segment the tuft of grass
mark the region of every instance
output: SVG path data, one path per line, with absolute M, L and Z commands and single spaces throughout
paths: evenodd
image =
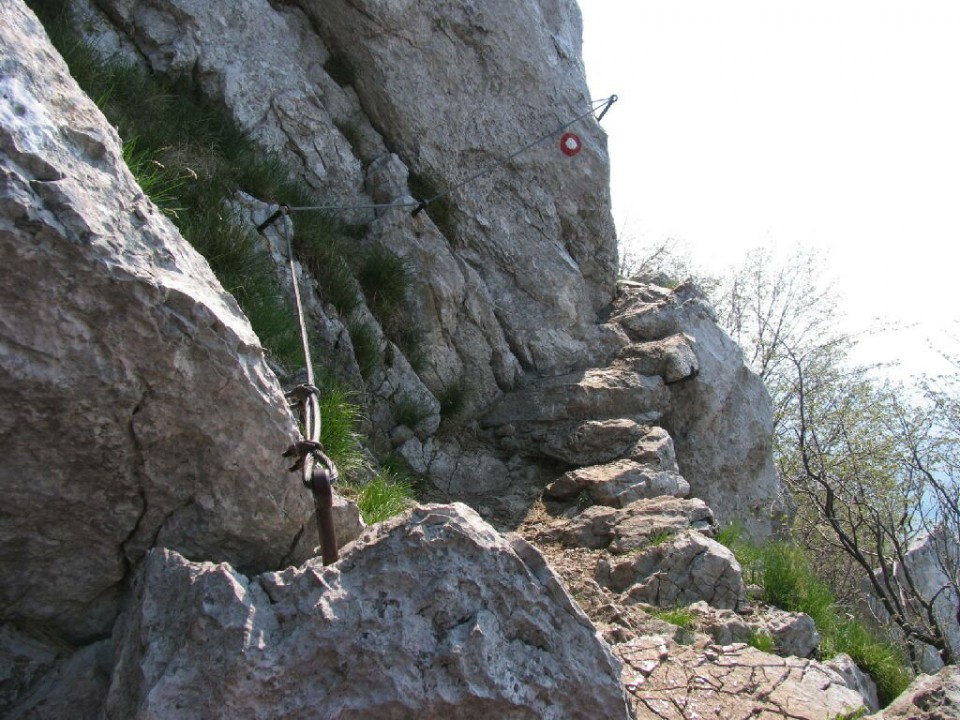
M 181 230 L 184 236 L 207 260 L 223 287 L 234 296 L 270 356 L 287 369 L 299 366 L 303 363 L 299 326 L 294 316 L 292 306 L 275 276 L 273 263 L 260 246 L 258 237 L 252 231 L 237 224 L 228 214 L 209 210 L 201 212 L 186 212 L 181 220 Z
M 747 644 L 762 652 L 771 653 L 775 652 L 776 648 L 776 644 L 774 638 L 766 632 L 756 630 L 751 632 L 747 640 Z
M 366 297 L 371 310 L 387 330 L 394 320 L 405 320 L 404 313 L 408 292 L 412 283 L 412 269 L 407 261 L 395 254 L 380 243 L 373 246 L 363 257 L 357 274 L 357 278 Z
M 645 612 L 675 626 L 686 629 L 692 629 L 694 624 L 695 614 L 687 608 L 674 607 L 670 608 L 657 609 L 655 608 L 645 609 Z
M 448 194 L 429 203 L 424 210 L 437 228 L 451 244 L 454 244 L 459 233 L 455 217 L 454 206 Z M 426 201 L 436 197 L 439 193 L 438 186 L 436 182 L 426 174 L 411 172 L 409 178 L 409 186 L 413 197 L 421 201 Z
M 677 536 L 676 532 L 662 531 L 650 537 L 647 541 L 646 547 L 656 547 L 664 544 L 672 540 Z
M 338 382 L 326 377 L 320 384 L 320 438 L 325 451 L 334 461 L 344 480 L 352 473 L 362 469 L 367 465 L 362 449 L 362 437 L 357 429 L 361 419 L 361 407 L 354 402 L 355 393 L 345 389 Z
M 364 521 L 368 524 L 378 523 L 402 512 L 414 504 L 413 483 L 387 469 L 384 469 L 367 483 L 356 487 L 357 495 L 356 501 Z
M 403 425 L 413 429 L 417 427 L 422 421 L 429 417 L 431 413 L 430 409 L 418 400 L 407 395 L 401 395 L 393 399 L 391 406 L 391 410 L 394 421 L 399 425 Z
M 318 281 L 318 289 L 321 297 L 331 303 L 342 315 L 347 315 L 360 304 L 360 287 L 354 276 L 349 259 L 350 255 L 349 240 L 356 229 L 345 225 L 331 215 L 318 211 L 297 214 L 294 221 L 296 231 L 293 240 L 295 251 L 300 259 Z
M 595 502 L 589 490 L 584 489 L 580 491 L 576 497 L 575 503 L 578 510 L 582 511 L 594 505 Z
M 363 140 L 359 123 L 354 120 L 340 120 L 333 123 L 347 141 L 356 156 L 360 157 L 362 144 Z
M 864 625 L 851 618 L 845 618 L 839 624 L 831 641 L 837 653 L 843 652 L 849 655 L 857 665 L 869 673 L 877 685 L 878 698 L 882 706 L 886 706 L 902 693 L 913 679 L 903 649 L 887 641 L 880 639 Z
M 464 411 L 469 401 L 471 394 L 471 389 L 468 381 L 464 376 L 448 384 L 444 387 L 438 398 L 441 415 L 446 418 L 457 416 Z
M 380 362 L 380 350 L 377 336 L 373 328 L 366 324 L 358 322 L 351 322 L 347 329 L 350 336 L 354 355 L 363 378 L 368 380 Z
M 137 149 L 137 139 L 133 137 L 122 144 L 122 157 L 143 191 L 165 214 L 175 219 L 178 215 L 180 192 L 186 181 L 183 177 L 172 172 L 162 163 L 154 158 L 158 153 Z

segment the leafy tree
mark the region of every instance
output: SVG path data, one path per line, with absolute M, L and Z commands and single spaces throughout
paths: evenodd
M 957 544 L 949 541 L 960 537 L 960 450 L 960 405 L 956 375 L 908 388 L 878 379 L 873 366 L 855 365 L 849 357 L 858 337 L 837 328 L 837 293 L 822 278 L 823 259 L 803 249 L 784 262 L 777 263 L 768 250 L 755 251 L 719 283 L 713 296 L 718 316 L 767 385 L 775 408 L 775 454 L 780 475 L 796 503 L 795 539 L 822 559 L 820 569 L 839 597 L 854 605 L 868 586 L 880 619 L 895 626 L 913 647 L 933 646 L 945 664 L 957 661 L 957 651 L 947 640 L 947 625 L 960 620 Z M 939 588 L 923 588 L 909 554 L 923 536 L 935 544 L 935 557 L 944 578 Z

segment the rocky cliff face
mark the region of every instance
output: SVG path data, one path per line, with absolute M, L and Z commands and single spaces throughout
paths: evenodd
M 311 504 L 279 456 L 298 431 L 251 327 L 199 257 L 139 189 L 121 161 L 117 134 L 76 86 L 32 14 L 17 0 L 4 4 L 0 69 L 0 251 L 7 273 L 0 294 L 0 332 L 4 505 L 1 510 L 0 707 L 10 717 L 215 717 L 255 710 L 258 717 L 313 717 L 319 704 L 330 717 L 572 717 L 671 716 L 671 690 L 679 681 L 699 708 L 829 718 L 865 703 L 853 681 L 808 659 L 778 659 L 735 644 L 762 626 L 799 656 L 817 645 L 801 618 L 739 619 L 747 600 L 740 567 L 712 538 L 719 523 L 738 520 L 757 538 L 776 531 L 779 489 L 769 456 L 770 416 L 766 394 L 696 288 L 616 287 L 604 136 L 590 109 L 579 52 L 580 16 L 573 2 L 463 3 L 431 1 L 294 3 L 96 0 L 70 3 L 79 27 L 103 52 L 190 79 L 326 200 L 366 228 L 359 245 L 381 244 L 409 262 L 419 280 L 410 294 L 428 363 L 411 362 L 378 326 L 376 370 L 360 374 L 346 326 L 376 320 L 366 302 L 344 315 L 311 293 L 307 303 L 321 360 L 363 387 L 374 450 L 394 450 L 427 477 L 440 500 L 467 500 L 500 530 L 520 531 L 506 539 L 463 504 L 430 506 L 368 531 L 333 569 L 309 560 Z M 704 603 L 702 630 L 692 647 L 652 625 L 643 606 Z M 562 567 L 575 557 L 579 569 L 562 577 L 598 601 L 591 624 L 568 595 L 539 552 Z M 465 378 L 473 392 L 460 418 L 439 428 L 442 391 Z M 551 131 L 579 116 L 580 154 L 562 155 Z M 429 412 L 407 428 L 391 409 L 396 397 L 415 398 Z M 273 207 L 239 194 L 233 208 L 251 223 L 262 222 Z M 263 249 L 282 257 L 281 225 L 266 230 Z M 449 188 L 444 207 L 411 208 Z M 312 686 L 303 670 L 326 667 L 325 684 Z
M 609 207 L 608 164 L 603 131 L 592 115 L 580 54 L 581 17 L 573 2 L 487 3 L 404 2 L 271 4 L 255 0 L 228 7 L 186 0 L 139 2 L 101 0 L 94 6 L 77 3 L 87 33 L 97 44 L 161 72 L 194 78 L 211 100 L 228 107 L 241 126 L 267 148 L 279 152 L 311 187 L 343 218 L 368 223 L 361 244 L 385 246 L 409 263 L 417 280 L 411 301 L 426 362 L 407 357 L 378 329 L 381 364 L 365 383 L 375 445 L 382 451 L 393 448 L 446 494 L 512 495 L 522 505 L 556 469 L 556 460 L 508 436 L 522 415 L 510 416 L 542 383 L 565 395 L 572 387 L 571 374 L 591 374 L 594 398 L 556 419 L 543 404 L 525 407 L 537 425 L 587 422 L 621 419 L 665 427 L 675 438 L 681 470 L 697 496 L 708 500 L 724 523 L 738 519 L 752 536 L 765 537 L 776 527 L 780 490 L 769 455 L 770 411 L 763 386 L 744 365 L 739 350 L 717 328 L 711 311 L 692 290 L 671 296 L 625 293 L 614 307 L 616 248 Z M 469 388 L 468 406 L 457 429 L 436 437 L 442 393 L 454 386 Z M 319 306 L 313 317 L 318 327 L 377 324 L 363 305 L 346 317 Z M 415 398 L 428 417 L 413 428 L 402 428 L 392 409 L 397 397 Z M 571 127 L 582 139 L 583 151 L 570 158 L 559 151 L 557 128 L 579 117 Z M 413 216 L 410 204 L 442 194 L 442 199 Z M 336 356 L 343 331 L 319 353 Z M 631 397 L 626 403 L 608 400 L 617 394 Z M 395 203 L 403 207 L 357 208 Z

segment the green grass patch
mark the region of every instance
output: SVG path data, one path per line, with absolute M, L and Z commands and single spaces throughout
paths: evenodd
M 881 704 L 886 705 L 901 693 L 913 678 L 904 651 L 878 631 L 874 631 L 865 623 L 852 618 L 848 609 L 839 605 L 828 585 L 819 578 L 803 549 L 785 542 L 772 542 L 757 546 L 745 540 L 738 526 L 729 526 L 720 532 L 717 539 L 733 551 L 744 570 L 745 581 L 762 587 L 762 601 L 788 611 L 805 613 L 813 619 L 821 636 L 820 657 L 826 659 L 841 653 L 849 654 L 861 669 L 870 675 L 876 683 Z
M 364 520 L 368 524 L 373 524 L 381 522 L 402 512 L 410 507 L 415 503 L 413 483 L 387 469 L 383 470 L 365 484 L 355 486 L 357 504 Z
M 368 379 L 380 364 L 380 348 L 376 331 L 370 325 L 359 322 L 353 322 L 347 327 L 353 348 L 353 352 L 363 378 Z
M 650 537 L 647 541 L 646 547 L 656 547 L 667 543 L 677 537 L 677 532 L 662 531 Z
M 747 640 L 747 644 L 756 649 L 768 653 L 774 653 L 776 649 L 776 644 L 774 638 L 766 632 L 753 630 Z
M 663 621 L 681 628 L 688 629 L 692 629 L 694 624 L 695 614 L 687 608 L 653 608 L 645 609 L 645 612 Z
M 356 395 L 332 379 L 326 378 L 320 382 L 320 413 L 321 417 L 320 438 L 325 451 L 335 462 L 343 480 L 349 481 L 349 476 L 367 465 L 365 456 L 362 451 L 362 437 L 357 429 L 361 418 L 361 407 L 354 401 Z

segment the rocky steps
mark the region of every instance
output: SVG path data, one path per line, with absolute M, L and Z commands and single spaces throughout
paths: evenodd
M 342 317 L 312 294 L 307 302 L 322 356 L 364 384 L 373 444 L 394 448 L 426 476 L 441 504 L 425 505 L 364 531 L 329 568 L 308 555 L 312 504 L 286 471 L 280 453 L 298 432 L 251 327 L 205 264 L 137 186 L 121 160 L 119 137 L 77 86 L 21 0 L 1 1 L 0 126 L 0 368 L 3 504 L 0 510 L 0 713 L 9 718 L 328 718 L 833 717 L 874 707 L 868 684 L 851 663 L 812 661 L 817 635 L 807 618 L 753 606 L 735 558 L 713 539 L 718 523 L 738 519 L 756 539 L 779 529 L 779 486 L 770 460 L 770 401 L 696 287 L 617 286 L 604 135 L 593 120 L 577 127 L 585 145 L 575 164 L 562 165 L 542 147 L 454 195 L 455 237 L 424 214 L 387 211 L 368 219 L 368 236 L 410 261 L 422 279 L 413 297 L 433 363 L 418 372 L 381 333 L 382 367 L 365 381 L 358 375 Z M 336 203 L 411 201 L 410 174 L 428 176 L 448 186 L 516 148 L 518 126 L 535 135 L 555 126 L 588 99 L 579 51 L 579 14 L 573 2 L 330 1 L 298 3 L 100 0 L 71 3 L 81 28 L 100 49 L 163 72 L 190 76 L 266 148 L 283 153 L 301 178 Z M 920 682 L 883 717 L 957 716 L 956 668 Z M 438 396 L 447 382 L 469 376 L 476 391 L 455 432 L 439 433 Z M 420 426 L 399 433 L 388 403 L 397 391 L 421 399 L 432 413 Z M 323 67 L 335 53 L 354 69 L 353 82 L 341 86 Z M 258 199 L 238 195 L 235 207 L 255 224 L 270 211 Z M 680 605 L 690 607 L 690 629 L 664 623 L 654 613 Z M 757 631 L 773 637 L 782 655 L 765 654 L 744 644 Z M 272 229 L 265 248 L 281 259 L 280 231 Z

